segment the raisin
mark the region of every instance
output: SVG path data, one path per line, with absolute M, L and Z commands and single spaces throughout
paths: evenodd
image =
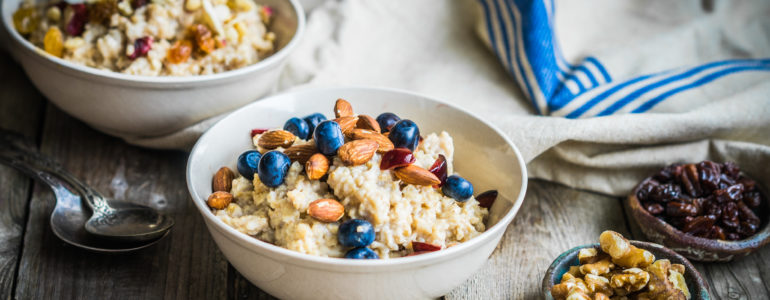
M 37 9 L 33 7 L 19 8 L 12 16 L 13 23 L 15 28 L 20 34 L 25 35 L 29 34 L 36 30 L 38 25 L 38 18 L 39 18 Z
M 743 202 L 747 205 L 752 208 L 757 208 L 761 205 L 762 199 L 761 194 L 758 192 L 749 192 L 743 194 Z
M 148 0 L 132 0 L 131 3 L 132 8 L 135 10 L 148 4 Z
M 215 50 L 216 42 L 213 38 L 210 30 L 204 25 L 200 24 L 196 24 L 191 27 L 191 31 L 195 39 L 197 47 L 199 50 L 207 54 Z
M 682 168 L 680 164 L 672 164 L 668 166 L 659 171 L 657 174 L 653 175 L 654 176 L 652 177 L 661 182 L 667 182 L 672 180 L 679 176 L 681 172 Z
M 672 201 L 667 203 L 666 209 L 666 213 L 670 216 L 675 216 L 679 217 L 688 216 L 696 216 L 698 212 L 697 208 L 695 205 L 679 201 Z
M 45 51 L 50 54 L 57 57 L 62 57 L 63 51 L 63 37 L 62 33 L 58 27 L 53 26 L 49 28 L 44 37 L 44 41 L 43 42 Z
M 191 40 L 178 40 L 167 52 L 167 59 L 170 63 L 175 64 L 181 63 L 187 61 L 191 55 L 193 46 Z
M 709 231 L 706 237 L 712 239 L 726 240 L 726 237 L 724 229 L 718 225 L 714 225 Z
M 681 194 L 681 190 L 679 186 L 670 183 L 668 184 L 662 184 L 657 186 L 653 188 L 649 196 L 649 200 L 660 202 L 664 203 L 679 198 Z
M 712 216 L 700 216 L 693 218 L 694 219 L 683 226 L 683 231 L 692 235 L 699 236 L 705 236 L 710 231 L 716 220 L 716 218 Z
M 721 165 L 718 164 L 711 161 L 704 161 L 699 163 L 697 167 L 700 182 L 704 192 L 710 192 L 718 188 L 720 180 L 721 170 Z
M 737 181 L 737 183 L 739 183 L 743 185 L 744 189 L 744 191 L 749 192 L 755 191 L 756 185 L 756 181 L 746 177 L 741 176 Z
M 90 5 L 89 10 L 89 18 L 91 22 L 98 23 L 102 24 L 106 26 L 109 25 L 112 16 L 118 12 L 118 7 L 117 0 L 103 0 L 94 3 Z
M 647 201 L 649 196 L 655 188 L 659 186 L 660 185 L 657 181 L 653 180 L 647 180 L 642 184 L 637 192 L 637 198 L 641 201 Z
M 649 203 L 645 205 L 645 209 L 651 214 L 653 215 L 657 215 L 661 214 L 664 210 L 664 208 L 661 204 L 657 203 Z

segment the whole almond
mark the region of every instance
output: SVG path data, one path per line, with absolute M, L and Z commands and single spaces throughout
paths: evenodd
M 293 144 L 296 138 L 291 132 L 283 130 L 275 130 L 273 131 L 269 131 L 261 135 L 258 141 L 258 146 L 268 150 L 275 149 L 279 147 L 288 148 Z
M 369 139 L 376 141 L 378 144 L 377 153 L 384 153 L 393 149 L 394 145 L 391 140 L 377 131 L 356 128 L 350 131 L 350 138 L 354 140 Z
M 418 166 L 414 165 L 409 165 L 394 169 L 395 175 L 402 181 L 407 184 L 427 186 L 431 186 L 440 184 L 441 182 L 438 177 L 429 171 Z
M 348 117 L 342 117 L 332 120 L 338 123 L 341 129 L 342 133 L 346 135 L 346 136 L 354 129 L 355 129 L 358 119 L 358 117 L 350 116 L 346 116 Z
M 309 180 L 317 180 L 323 177 L 327 172 L 329 168 L 330 163 L 327 157 L 320 153 L 316 153 L 309 158 L 305 164 L 305 170 Z
M 312 155 L 319 152 L 314 141 L 309 143 L 300 145 L 294 145 L 283 151 L 290 159 L 292 162 L 296 161 L 304 165 Z
M 226 167 L 221 167 L 215 174 L 212 179 L 212 191 L 217 192 L 217 191 L 230 192 L 232 186 L 232 182 L 234 178 L 234 174 L 230 168 Z
M 227 207 L 232 201 L 233 195 L 228 192 L 220 191 L 216 191 L 209 196 L 207 201 L 208 206 L 215 209 L 223 209 Z
M 353 116 L 353 110 L 351 104 L 345 100 L 341 98 L 340 98 L 336 101 L 334 109 L 335 117 L 337 118 L 344 117 Z
M 365 129 L 380 133 L 381 131 L 379 124 L 376 120 L 376 119 L 370 116 L 366 115 L 358 115 L 359 118 L 357 122 L 356 128 Z
M 379 145 L 376 141 L 368 139 L 363 139 L 361 140 L 356 140 L 346 143 L 338 149 L 337 153 L 342 162 L 348 165 L 360 165 L 369 161 L 378 149 Z
M 310 216 L 322 222 L 335 222 L 342 218 L 344 214 L 344 206 L 336 200 L 332 199 L 319 199 L 310 203 L 308 207 L 307 212 Z

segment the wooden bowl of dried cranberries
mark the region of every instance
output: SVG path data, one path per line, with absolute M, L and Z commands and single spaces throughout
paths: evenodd
M 765 191 L 758 183 L 741 172 L 738 166 L 732 162 L 718 163 L 711 161 L 704 161 L 696 164 L 672 164 L 644 180 L 636 187 L 628 198 L 626 204 L 632 220 L 637 224 L 648 240 L 664 245 L 690 259 L 698 261 L 728 261 L 748 254 L 770 242 L 770 227 L 768 223 L 770 213 Z

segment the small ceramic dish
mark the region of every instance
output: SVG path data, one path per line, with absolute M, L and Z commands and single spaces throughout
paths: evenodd
M 273 91 L 289 55 L 302 38 L 305 24 L 304 11 L 297 0 L 255 0 L 256 3 L 272 7 L 274 12 L 269 29 L 276 34 L 275 53 L 254 64 L 237 69 L 216 74 L 189 76 L 142 76 L 125 74 L 84 66 L 49 55 L 22 37 L 13 27 L 12 16 L 24 0 L 0 0 L 0 16 L 2 20 L 0 31 L 0 46 L 6 48 L 21 65 L 33 84 L 52 102 L 64 111 L 97 129 L 110 134 L 131 137 L 150 137 L 168 134 L 197 123 L 203 120 L 235 109 L 253 101 Z
M 694 266 L 685 258 L 681 255 L 669 249 L 657 244 L 639 241 L 630 241 L 633 246 L 649 251 L 654 255 L 656 260 L 661 259 L 666 259 L 670 260 L 672 264 L 681 264 L 685 266 L 685 274 L 683 274 L 689 290 L 692 296 L 690 300 L 706 300 L 710 299 L 709 292 L 709 286 Z M 595 248 L 601 251 L 598 243 L 576 247 L 568 250 L 557 257 L 550 266 L 546 272 L 542 281 L 541 290 L 546 300 L 554 300 L 551 294 L 551 288 L 556 284 L 560 283 L 562 275 L 568 271 L 570 267 L 579 265 L 578 256 L 579 249 L 590 248 Z
M 642 185 L 650 179 L 648 178 L 641 182 L 632 192 L 625 202 L 626 210 L 648 240 L 663 245 L 684 256 L 695 261 L 711 262 L 716 261 L 726 262 L 738 257 L 746 256 L 756 250 L 770 242 L 770 211 L 764 209 L 764 214 L 759 216 L 762 221 L 760 230 L 755 234 L 747 239 L 735 241 L 718 240 L 698 237 L 686 234 L 668 223 L 654 216 L 644 209 L 636 195 Z M 768 195 L 765 190 L 760 188 L 763 195 Z M 765 202 L 762 207 L 768 207 Z
M 398 90 L 375 88 L 328 88 L 296 90 L 257 101 L 230 114 L 209 129 L 197 142 L 188 159 L 187 174 L 188 189 L 214 240 L 228 261 L 251 282 L 263 290 L 281 299 L 423 299 L 440 297 L 464 282 L 485 263 L 496 247 L 523 202 L 527 183 L 526 166 L 520 153 L 507 136 L 481 118 L 453 105 L 421 95 Z M 337 98 L 344 98 L 352 104 L 357 113 L 377 115 L 383 112 L 391 112 L 418 123 L 422 132 L 447 132 L 452 135 L 455 147 L 453 162 L 456 170 L 471 181 L 478 191 L 497 189 L 499 196 L 490 209 L 486 231 L 467 241 L 443 250 L 409 257 L 375 260 L 357 260 L 314 256 L 286 249 L 257 239 L 234 229 L 215 216 L 205 202 L 212 191 L 212 176 L 222 165 L 236 170 L 236 157 L 246 149 L 254 148 L 248 133 L 252 128 L 279 128 L 288 118 L 329 111 Z

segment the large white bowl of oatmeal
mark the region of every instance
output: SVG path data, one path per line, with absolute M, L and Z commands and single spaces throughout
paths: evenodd
M 276 83 L 286 59 L 301 37 L 304 30 L 304 14 L 297 0 L 94 0 L 90 1 L 26 0 L 9 0 L 1 2 L 3 45 L 20 63 L 31 80 L 44 95 L 63 110 L 104 132 L 130 137 L 162 136 L 192 125 L 206 118 L 238 108 L 274 90 Z
M 331 88 L 302 90 L 277 95 L 249 105 L 229 115 L 216 124 L 199 139 L 189 158 L 187 173 L 188 188 L 216 243 L 233 266 L 254 284 L 276 297 L 290 299 L 361 298 L 372 299 L 414 299 L 439 297 L 464 282 L 486 262 L 522 203 L 527 183 L 526 167 L 519 152 L 506 136 L 482 119 L 452 105 L 420 95 L 395 90 L 371 88 Z M 417 123 L 423 139 L 413 151 L 415 167 L 428 170 L 439 155 L 445 156 L 449 174 L 458 174 L 472 182 L 476 197 L 486 190 L 497 190 L 498 196 L 494 203 L 483 205 L 474 197 L 458 202 L 432 186 L 408 183 L 393 170 L 382 171 L 381 162 L 385 153 L 375 153 L 362 162 L 350 163 L 350 157 L 330 155 L 330 166 L 321 180 L 311 180 L 309 172 L 294 157 L 282 183 L 274 188 L 263 182 L 261 175 L 250 181 L 237 173 L 227 189 L 233 197 L 226 205 L 213 204 L 210 197 L 222 182 L 212 185 L 212 177 L 222 166 L 237 170 L 237 158 L 246 150 L 269 151 L 260 147 L 261 129 L 252 138 L 249 131 L 256 128 L 282 128 L 287 119 L 322 112 L 329 120 L 336 117 L 329 111 L 338 97 L 348 100 L 356 113 L 376 116 L 386 111 Z M 350 259 L 349 254 L 357 249 L 340 244 L 338 234 L 343 224 L 352 219 L 366 220 L 374 226 L 375 238 L 367 247 L 381 259 Z M 310 208 L 317 199 L 341 203 L 344 207 L 344 216 L 326 220 L 317 217 Z M 298 138 L 292 146 L 308 143 Z

